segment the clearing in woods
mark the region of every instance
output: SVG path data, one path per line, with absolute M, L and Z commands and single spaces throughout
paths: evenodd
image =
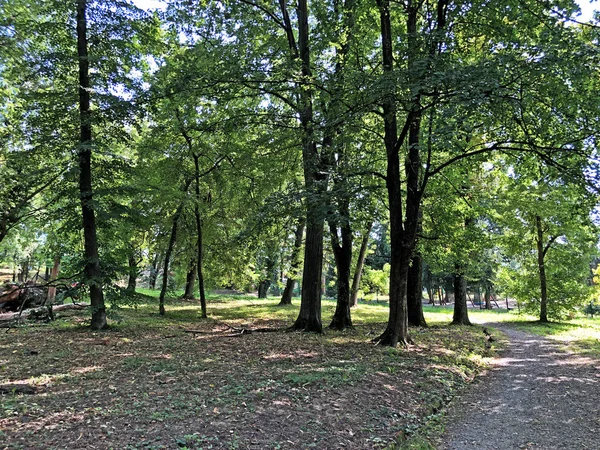
M 201 448 L 206 449 L 262 449 L 335 448 L 366 449 L 383 448 L 406 439 L 441 415 L 444 405 L 486 367 L 485 360 L 494 353 L 480 327 L 448 327 L 450 309 L 426 308 L 430 329 L 412 329 L 416 344 L 408 349 L 381 348 L 369 343 L 385 326 L 387 307 L 381 304 L 361 304 L 353 313 L 356 328 L 342 333 L 328 331 L 324 334 L 279 332 L 241 334 L 242 329 L 289 327 L 297 313 L 297 306 L 277 307 L 278 299 L 262 300 L 250 297 L 226 297 L 210 298 L 210 320 L 200 320 L 198 304 L 170 301 L 166 318 L 158 316 L 156 300 L 148 297 L 142 305 L 117 311 L 123 321 L 114 322 L 108 332 L 92 333 L 86 328 L 88 313 L 72 312 L 49 324 L 13 328 L 0 332 L 1 386 L 9 391 L 2 396 L 0 415 L 0 448 L 64 448 L 66 442 L 70 449 L 114 448 L 133 449 Z M 335 302 L 324 301 L 325 324 L 335 309 Z M 20 394 L 11 387 L 25 386 L 36 388 L 36 394 Z

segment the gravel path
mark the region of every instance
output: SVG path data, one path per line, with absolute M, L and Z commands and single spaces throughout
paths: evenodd
M 556 342 L 513 329 L 501 324 L 489 324 L 507 333 L 510 340 L 509 347 L 502 357 L 496 360 L 489 375 L 485 377 L 449 411 L 447 429 L 439 449 L 455 450 L 530 449 L 600 449 L 600 361 L 575 355 L 561 350 Z

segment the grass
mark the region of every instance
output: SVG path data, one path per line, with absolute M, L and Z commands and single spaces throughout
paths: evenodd
M 352 311 L 355 328 L 340 333 L 327 330 L 323 335 L 284 332 L 298 314 L 298 298 L 293 306 L 278 306 L 279 298 L 260 299 L 248 295 L 208 296 L 209 319 L 201 320 L 198 302 L 167 299 L 167 315 L 158 315 L 157 291 L 140 290 L 136 304 L 111 311 L 111 329 L 100 334 L 88 331 L 86 313 L 70 312 L 50 324 L 18 327 L 3 333 L 0 342 L 0 375 L 3 383 L 23 383 L 37 386 L 41 392 L 35 396 L 3 395 L 0 411 L 1 440 L 10 448 L 60 448 L 63 442 L 72 442 L 75 449 L 98 444 L 104 448 L 251 448 L 337 448 L 342 442 L 347 448 L 432 449 L 429 438 L 442 433 L 445 405 L 486 368 L 496 349 L 490 347 L 480 327 L 450 327 L 452 307 L 424 307 L 427 329 L 410 329 L 416 345 L 396 349 L 376 347 L 371 342 L 385 327 L 388 313 L 387 303 L 362 303 Z M 510 322 L 526 330 L 564 341 L 569 348 L 598 357 L 599 320 L 580 318 L 568 323 L 542 325 L 511 310 L 469 310 L 472 322 Z M 233 337 L 232 328 L 271 327 L 282 331 Z M 335 301 L 323 300 L 323 321 L 326 326 L 335 310 Z M 496 346 L 503 347 L 503 337 L 495 332 Z
M 387 304 L 362 304 L 353 311 L 354 329 L 343 332 L 326 331 L 323 335 L 280 331 L 231 337 L 231 327 L 286 329 L 298 315 L 298 298 L 293 306 L 278 306 L 276 297 L 264 300 L 248 296 L 209 296 L 209 319 L 200 320 L 198 303 L 168 299 L 166 316 L 159 316 L 155 290 L 150 296 L 140 298 L 137 304 L 113 311 L 110 330 L 100 333 L 89 332 L 85 313 L 71 312 L 49 324 L 19 327 L 2 334 L 0 345 L 0 375 L 3 383 L 24 383 L 38 386 L 40 393 L 32 396 L 4 395 L 0 412 L 0 427 L 6 434 L 0 438 L 10 448 L 60 448 L 63 442 L 72 442 L 72 448 L 185 448 L 334 448 L 343 443 L 348 448 L 384 448 L 408 441 L 443 412 L 444 405 L 486 368 L 486 360 L 494 355 L 479 327 L 448 327 L 449 313 L 438 308 L 427 308 L 428 329 L 411 329 L 415 345 L 405 349 L 378 348 L 370 342 L 384 327 L 388 315 Z M 323 301 L 323 319 L 326 326 L 335 309 L 334 301 Z
M 538 321 L 529 321 L 525 320 L 514 323 L 520 329 L 558 341 L 564 344 L 564 348 L 569 351 L 598 359 L 600 359 L 600 318 L 589 318 L 581 316 L 566 322 L 559 322 L 541 323 Z

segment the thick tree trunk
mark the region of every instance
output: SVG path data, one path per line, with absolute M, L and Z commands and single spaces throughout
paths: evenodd
M 270 289 L 271 281 L 269 280 L 263 280 L 259 282 L 258 291 L 258 298 L 262 299 L 266 299 L 267 298 L 269 287 Z
M 466 279 L 464 275 L 463 270 L 460 264 L 455 264 L 454 283 L 454 312 L 452 324 L 457 325 L 471 325 L 468 315 L 466 283 Z
M 293 291 L 295 287 L 296 283 L 296 279 L 290 277 L 288 278 L 287 278 L 285 287 L 279 304 L 280 306 L 291 305 L 292 303 Z
M 186 281 L 185 290 L 183 298 L 189 300 L 194 298 L 195 283 L 197 275 L 197 268 L 195 260 L 193 260 L 186 276 Z
M 136 256 L 134 252 L 131 252 L 128 257 L 128 281 L 127 290 L 134 293 L 136 289 L 138 272 L 139 272 L 137 264 Z
M 292 250 L 290 270 L 287 275 L 286 285 L 281 298 L 279 305 L 292 305 L 292 299 L 297 273 L 300 266 L 300 258 L 305 225 L 305 220 L 303 217 L 299 222 L 295 232 L 294 246 Z
M 376 340 L 379 344 L 394 347 L 399 343 L 405 344 L 409 343 L 407 314 L 406 293 L 408 267 L 410 256 L 403 244 L 405 236 L 403 227 L 402 194 L 400 175 L 400 168 L 396 111 L 396 102 L 394 93 L 390 91 L 383 100 L 384 138 L 387 157 L 386 185 L 387 189 L 390 214 L 390 240 L 391 250 L 389 299 L 390 309 L 387 328 Z M 390 15 L 389 0 L 377 0 L 380 11 L 382 44 L 383 71 L 385 75 L 391 75 L 393 71 L 393 41 Z
M 365 262 L 366 252 L 368 248 L 368 244 L 370 236 L 370 232 L 374 222 L 369 222 L 367 226 L 366 231 L 362 239 L 356 266 L 355 269 L 351 289 L 350 306 L 353 307 L 357 306 L 358 302 L 358 293 L 359 289 Z
M 91 328 L 95 330 L 107 328 L 106 313 L 102 288 L 102 275 L 99 259 L 95 215 L 93 203 L 92 174 L 91 167 L 92 145 L 92 132 L 90 102 L 90 96 L 91 86 L 89 76 L 89 63 L 87 37 L 86 0 L 77 0 L 77 41 L 79 72 L 79 105 L 80 127 L 80 144 L 78 150 L 80 177 L 79 181 L 80 201 L 82 209 L 82 215 L 83 227 L 86 283 L 89 287 L 92 313 Z
M 178 222 L 183 209 L 183 202 L 178 207 L 174 215 L 169 242 L 165 253 L 161 291 L 159 295 L 159 315 L 165 315 L 165 308 L 164 303 L 168 285 L 169 265 L 171 255 L 175 245 L 177 236 Z
M 61 259 L 59 255 L 54 257 L 53 266 L 50 275 L 50 280 L 49 278 L 50 283 L 54 282 L 57 279 L 59 271 Z M 52 285 L 48 288 L 47 298 L 45 305 L 51 305 L 54 303 L 56 296 L 56 286 Z
M 544 248 L 544 238 L 543 233 L 542 220 L 540 216 L 535 216 L 537 236 L 536 242 L 537 246 L 538 268 L 539 275 L 541 300 L 540 309 L 540 322 L 547 323 L 548 319 L 547 306 L 548 302 L 547 293 L 547 280 L 545 268 L 545 255 L 548 247 Z
M 337 278 L 337 298 L 336 309 L 331 323 L 328 328 L 339 330 L 343 330 L 352 327 L 350 308 L 350 278 L 352 258 L 352 233 L 348 219 L 349 205 L 348 201 L 342 201 L 340 209 L 345 218 L 342 220 L 341 233 L 341 243 L 336 225 L 332 222 L 329 223 L 332 247 L 336 266 Z
M 298 55 L 300 59 L 302 80 L 299 86 L 300 121 L 302 133 L 303 164 L 305 185 L 308 196 L 306 204 L 307 213 L 306 240 L 304 255 L 304 266 L 302 284 L 302 293 L 300 313 L 291 329 L 322 333 L 321 309 L 321 282 L 323 258 L 323 231 L 324 226 L 323 195 L 326 185 L 326 177 L 321 169 L 321 160 L 314 138 L 310 55 L 309 44 L 308 0 L 299 0 L 297 5 L 298 41 Z
M 409 269 L 407 283 L 407 299 L 408 321 L 409 325 L 426 327 L 427 325 L 424 317 L 422 303 L 422 256 L 416 252 L 412 259 L 411 265 Z
M 398 135 L 396 114 L 397 106 L 394 92 L 390 91 L 383 100 L 384 136 L 387 158 L 386 182 L 390 213 L 391 268 L 390 273 L 390 315 L 386 330 L 379 338 L 379 344 L 393 346 L 399 342 L 404 345 L 411 341 L 408 333 L 407 282 L 410 260 L 415 246 L 419 220 L 420 206 L 424 185 L 419 187 L 421 166 L 419 141 L 421 118 L 420 94 L 414 98 L 401 133 Z M 389 0 L 377 0 L 380 11 L 383 61 L 383 73 L 392 75 L 394 63 L 393 50 L 393 39 L 390 15 Z M 417 83 L 419 71 L 415 69 L 419 47 L 417 36 L 417 22 L 419 5 L 409 1 L 407 10 L 408 60 L 409 76 Z M 409 146 L 404 168 L 406 183 L 406 207 L 405 218 L 402 209 L 402 184 L 400 174 L 400 161 L 399 152 L 408 135 Z
M 322 217 L 322 212 L 317 210 L 316 213 L 317 217 L 307 217 L 307 224 L 306 239 L 304 257 L 304 266 L 302 282 L 302 290 L 301 305 L 299 315 L 291 329 L 317 332 L 322 333 L 321 306 L 321 299 L 322 291 L 321 286 L 323 255 L 323 232 L 324 220 Z

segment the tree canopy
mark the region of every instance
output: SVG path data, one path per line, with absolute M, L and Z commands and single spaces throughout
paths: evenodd
M 597 251 L 597 137 L 600 130 L 598 23 L 572 21 L 579 8 L 571 0 L 498 0 L 463 3 L 446 0 L 343 0 L 162 2 L 163 9 L 148 12 L 127 1 L 34 2 L 26 0 L 0 1 L 0 254 L 7 265 L 37 257 L 39 267 L 60 259 L 64 275 L 81 281 L 91 295 L 95 313 L 104 311 L 103 288 L 119 299 L 122 280 L 132 292 L 143 275 L 153 287 L 160 278 L 162 315 L 169 309 L 164 300 L 171 285 L 186 285 L 191 296 L 197 283 L 204 317 L 208 316 L 205 289 L 220 288 L 280 293 L 286 285 L 287 304 L 296 279 L 300 283 L 301 309 L 293 329 L 322 332 L 321 303 L 325 275 L 335 285 L 336 311 L 330 326 L 340 330 L 352 326 L 351 310 L 356 292 L 389 294 L 389 320 L 376 342 L 391 346 L 409 342 L 409 311 L 421 305 L 406 298 L 422 299 L 421 278 L 433 299 L 433 278 L 455 293 L 456 323 L 465 323 L 468 290 L 502 290 L 545 319 L 561 316 L 589 299 L 590 269 Z M 26 251 L 21 239 L 38 243 L 42 251 Z M 91 326 L 103 329 L 107 319 L 95 315 Z M 366 260 L 365 276 L 357 283 Z

